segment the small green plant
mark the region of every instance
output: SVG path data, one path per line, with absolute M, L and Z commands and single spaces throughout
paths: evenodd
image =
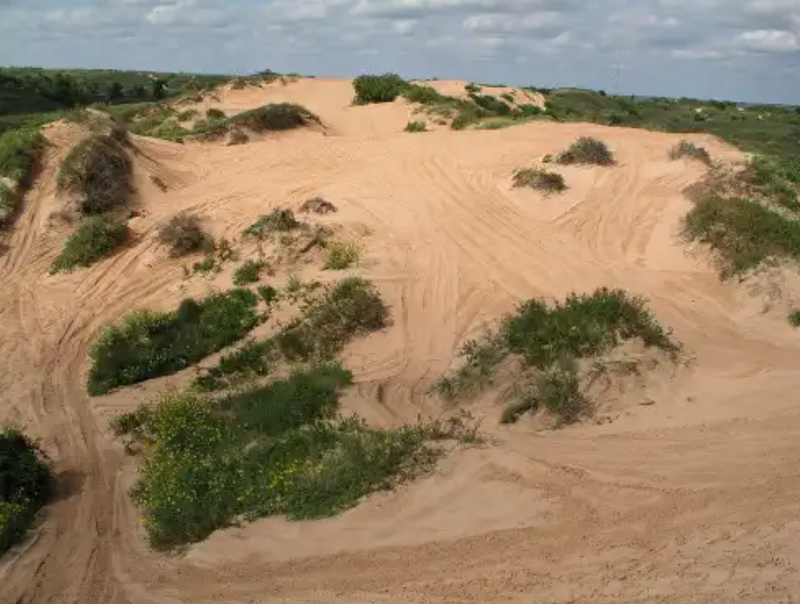
M 158 230 L 158 238 L 160 243 L 169 247 L 171 256 L 178 257 L 186 255 L 209 246 L 211 242 L 210 238 L 202 229 L 199 217 L 191 213 L 185 212 L 174 216 Z
M 789 314 L 788 319 L 790 324 L 794 327 L 800 327 L 800 309 L 793 309 Z
M 427 130 L 426 123 L 422 121 L 411 121 L 407 123 L 405 130 L 407 132 L 424 132 Z
M 90 356 L 92 363 L 88 380 L 88 392 L 93 396 L 104 394 L 117 387 L 134 384 L 156 377 L 173 374 L 244 337 L 260 320 L 256 311 L 257 301 L 256 295 L 246 289 L 235 289 L 228 292 L 213 294 L 200 301 L 186 298 L 174 312 L 160 313 L 141 311 L 130 315 L 119 324 L 106 328 L 91 349 Z
M 683 140 L 671 149 L 669 153 L 670 159 L 677 160 L 686 157 L 699 161 L 707 165 L 711 165 L 712 161 L 711 157 L 706 149 L 698 146 L 691 142 Z
M 575 422 L 588 411 L 590 405 L 581 391 L 577 369 L 574 359 L 569 359 L 547 369 L 538 376 L 536 384 L 536 390 L 538 398 L 541 402 L 553 416 L 557 417 L 560 423 L 567 424 Z
M 478 85 L 474 83 L 469 83 L 465 85 L 465 89 L 468 94 L 477 94 L 481 92 L 482 88 Z
M 210 120 L 222 120 L 226 119 L 226 114 L 221 110 L 217 108 L 209 108 L 206 112 L 206 118 Z
M 302 223 L 297 221 L 291 209 L 276 209 L 269 214 L 263 215 L 252 225 L 245 230 L 245 235 L 255 237 L 262 239 L 271 234 L 276 233 L 287 232 L 301 227 Z
M 358 77 L 352 82 L 356 93 L 354 103 L 360 105 L 374 103 L 381 103 L 392 102 L 407 89 L 408 83 L 396 74 L 389 73 L 381 75 L 363 75 Z
M 102 215 L 89 217 L 83 220 L 75 233 L 69 237 L 62 251 L 50 269 L 51 274 L 61 271 L 69 271 L 77 267 L 87 267 L 107 256 L 126 242 L 129 236 L 129 230 L 127 224 L 111 216 Z
M 538 168 L 527 168 L 516 170 L 513 176 L 513 186 L 533 188 L 548 193 L 559 193 L 565 191 L 567 188 L 564 178 L 561 174 L 551 172 Z
M 19 195 L 4 183 L 0 180 L 0 226 L 13 215 L 17 207 Z
M 194 379 L 193 387 L 200 392 L 210 392 L 227 388 L 239 380 L 267 376 L 271 370 L 270 362 L 274 344 L 270 341 L 257 341 L 252 339 L 247 341 L 235 351 L 222 356 L 217 365 Z
M 46 456 L 38 443 L 15 428 L 6 427 L 0 430 L 0 556 L 24 536 L 38 510 L 45 504 L 52 492 L 53 478 Z
M 351 241 L 333 241 L 327 244 L 327 249 L 325 257 L 324 268 L 327 270 L 343 270 L 349 268 L 358 262 L 361 254 L 361 248 L 357 242 Z
M 509 103 L 515 103 L 515 98 L 514 96 L 511 92 L 507 92 L 500 95 L 502 99 Z
M 233 281 L 235 285 L 239 286 L 257 282 L 259 280 L 261 272 L 265 267 L 266 263 L 260 260 L 248 259 L 240 266 L 235 270 L 233 277 Z
M 101 134 L 88 137 L 73 148 L 61 164 L 57 179 L 57 186 L 60 191 L 67 191 L 79 194 L 81 198 L 79 205 L 81 212 L 85 215 L 101 214 L 127 205 L 132 189 L 132 164 L 125 145 L 112 136 Z
M 199 113 L 197 109 L 188 109 L 181 112 L 176 116 L 179 121 L 187 121 L 192 119 L 196 117 Z
M 558 155 L 556 159 L 557 163 L 568 165 L 572 164 L 610 166 L 616 163 L 613 154 L 605 143 L 597 139 L 589 137 L 581 137 L 565 151 Z
M 258 294 L 267 306 L 270 306 L 274 303 L 279 299 L 279 293 L 277 289 L 272 286 L 268 285 L 266 286 L 259 286 L 257 289 Z
M 403 89 L 402 96 L 410 102 L 425 105 L 429 105 L 441 102 L 446 99 L 432 87 L 413 84 L 409 84 Z

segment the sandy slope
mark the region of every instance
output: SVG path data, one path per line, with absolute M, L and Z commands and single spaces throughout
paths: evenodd
M 500 131 L 402 133 L 411 109 L 403 104 L 351 108 L 348 82 L 305 80 L 285 87 L 227 92 L 217 103 L 230 111 L 248 108 L 273 99 L 305 103 L 330 126 L 330 134 L 297 133 L 238 147 L 141 141 L 137 169 L 145 215 L 131 223 L 138 237 L 129 249 L 86 271 L 50 278 L 45 272 L 67 233 L 48 218 L 61 204 L 54 196 L 55 167 L 71 134 L 57 127 L 44 171 L 0 257 L 0 420 L 14 420 L 42 438 L 61 475 L 62 491 L 22 553 L 0 562 L 0 603 L 144 604 L 278 602 L 404 603 L 655 602 L 792 602 L 800 600 L 800 416 L 797 409 L 799 341 L 781 311 L 762 313 L 762 302 L 736 283 L 721 284 L 705 254 L 689 254 L 674 234 L 689 204 L 680 191 L 702 175 L 701 166 L 664 159 L 676 136 L 589 125 L 532 124 Z M 526 296 L 557 296 L 602 285 L 619 286 L 648 296 L 659 315 L 697 357 L 691 368 L 657 375 L 638 395 L 656 404 L 616 407 L 613 422 L 535 434 L 525 423 L 505 431 L 495 426 L 498 409 L 486 401 L 474 407 L 497 442 L 452 454 L 435 474 L 395 493 L 380 495 L 337 518 L 302 525 L 271 518 L 240 529 L 221 531 L 177 558 L 149 552 L 126 492 L 132 481 L 132 464 L 108 435 L 107 418 L 185 376 L 159 380 L 100 399 L 86 398 L 87 348 L 102 326 L 139 306 L 169 308 L 183 295 L 230 284 L 229 271 L 212 281 L 182 281 L 180 263 L 168 260 L 153 236 L 160 222 L 189 207 L 203 213 L 213 234 L 234 238 L 252 219 L 272 207 L 297 204 L 319 193 L 340 206 L 335 222 L 370 232 L 364 272 L 377 283 L 392 307 L 395 326 L 348 348 L 346 361 L 359 382 L 346 404 L 376 422 L 395 423 L 441 408 L 424 394 L 429 384 L 452 364 L 457 345 Z M 541 198 L 537 193 L 509 189 L 510 172 L 544 154 L 559 151 L 579 135 L 601 136 L 617 152 L 621 166 L 611 169 L 563 169 L 571 188 L 563 197 Z M 710 139 L 694 136 L 718 157 L 735 158 L 737 154 Z M 162 194 L 147 179 L 155 171 L 173 188 Z

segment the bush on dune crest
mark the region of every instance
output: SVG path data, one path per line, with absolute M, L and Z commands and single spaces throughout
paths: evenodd
M 254 132 L 278 131 L 298 128 L 311 123 L 319 123 L 319 118 L 306 108 L 296 104 L 288 103 L 267 104 L 262 107 L 241 113 L 229 119 L 230 124 L 248 129 Z
M 101 214 L 126 205 L 132 192 L 132 164 L 125 145 L 111 135 L 99 134 L 85 139 L 73 148 L 61 164 L 57 179 L 57 186 L 60 191 L 68 191 L 80 194 L 79 209 L 85 215 Z
M 613 154 L 605 143 L 597 139 L 590 137 L 581 137 L 566 150 L 558 155 L 556 159 L 557 163 L 565 165 L 577 164 L 580 165 L 588 165 L 611 166 L 616 163 Z

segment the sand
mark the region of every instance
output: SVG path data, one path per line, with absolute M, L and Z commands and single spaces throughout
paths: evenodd
M 271 101 L 301 102 L 319 115 L 328 127 L 325 132 L 294 132 L 239 146 L 138 140 L 137 181 L 142 216 L 131 221 L 136 240 L 120 254 L 72 275 L 47 276 L 47 269 L 70 230 L 51 215 L 64 208 L 54 187 L 57 164 L 76 134 L 62 124 L 47 131 L 54 144 L 15 228 L 4 237 L 0 266 L 0 421 L 13 421 L 41 439 L 59 474 L 61 491 L 25 544 L 0 562 L 0 602 L 12 604 L 353 603 L 405 604 L 570 602 L 621 603 L 800 602 L 800 415 L 798 409 L 800 338 L 786 323 L 791 281 L 771 298 L 736 281 L 721 283 L 706 251 L 688 248 L 677 236 L 680 220 L 691 206 L 681 191 L 704 174 L 701 164 L 666 159 L 678 136 L 594 125 L 537 123 L 496 131 L 403 133 L 414 109 L 402 101 L 382 106 L 350 107 L 352 90 L 348 81 L 306 79 L 284 86 L 228 91 L 205 103 L 233 113 Z M 182 280 L 181 261 L 169 259 L 155 237 L 159 225 L 184 208 L 199 211 L 212 234 L 233 239 L 259 215 L 277 206 L 294 207 L 315 194 L 334 202 L 340 211 L 324 219 L 363 235 L 368 249 L 360 272 L 375 281 L 392 309 L 394 326 L 350 345 L 343 358 L 358 380 L 345 405 L 385 426 L 440 412 L 442 403 L 426 395 L 427 387 L 453 364 L 460 344 L 523 299 L 612 286 L 647 296 L 658 315 L 695 356 L 690 367 L 656 373 L 636 395 L 609 409 L 609 421 L 541 432 L 525 421 L 509 430 L 496 425 L 499 408 L 485 401 L 470 407 L 493 440 L 483 447 L 455 450 L 433 474 L 395 492 L 379 494 L 339 517 L 302 524 L 272 518 L 217 533 L 177 556 L 151 552 L 127 492 L 134 479 L 134 462 L 109 433 L 108 420 L 169 386 L 185 383 L 191 373 L 161 379 L 99 398 L 86 397 L 87 350 L 102 327 L 136 308 L 171 308 L 183 296 L 230 285 L 230 269 L 212 279 Z M 566 146 L 582 134 L 606 140 L 620 159 L 617 168 L 560 168 L 571 188 L 564 195 L 548 197 L 510 187 L 511 171 Z M 718 158 L 734 161 L 740 154 L 710 137 L 688 135 Z M 149 181 L 154 173 L 170 186 L 164 193 Z

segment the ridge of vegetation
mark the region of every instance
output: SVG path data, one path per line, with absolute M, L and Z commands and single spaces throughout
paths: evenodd
M 92 364 L 88 378 L 88 392 L 93 396 L 105 394 L 117 387 L 134 384 L 153 378 L 173 374 L 241 339 L 263 319 L 257 314 L 258 297 L 247 289 L 234 289 L 223 293 L 215 293 L 199 301 L 190 298 L 184 299 L 176 310 L 171 312 L 138 311 L 128 316 L 118 324 L 107 327 L 92 347 L 90 353 Z
M 580 362 L 590 359 L 599 359 L 623 342 L 636 339 L 646 347 L 661 350 L 674 361 L 679 358 L 682 347 L 647 308 L 645 299 L 618 289 L 599 288 L 590 294 L 571 294 L 564 300 L 549 304 L 541 300 L 533 299 L 521 304 L 514 313 L 507 316 L 496 330 L 489 330 L 481 338 L 467 342 L 460 351 L 465 362 L 456 372 L 439 380 L 432 390 L 448 401 L 473 397 L 492 384 L 499 365 L 511 357 L 521 369 L 516 378 L 518 388 L 501 419 L 505 422 L 516 421 L 523 413 L 544 408 L 562 424 L 572 423 L 590 412 L 590 403 L 582 391 L 581 384 L 587 377 Z

